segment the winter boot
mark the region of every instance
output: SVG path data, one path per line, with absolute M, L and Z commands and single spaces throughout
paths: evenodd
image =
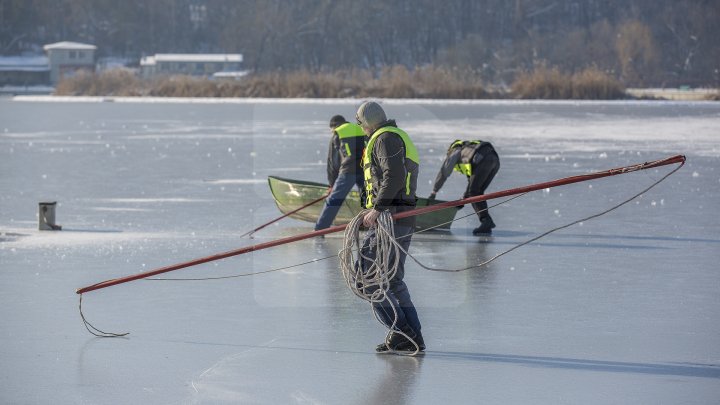
M 409 340 L 405 339 L 401 342 L 395 345 L 393 348 L 394 351 L 403 352 L 409 352 L 411 353 L 417 351 L 421 352 L 425 350 L 425 346 L 424 341 L 421 334 L 417 334 L 413 339 L 414 343 Z M 417 347 L 414 345 L 417 344 Z
M 398 333 L 391 333 L 390 337 L 385 340 L 384 342 L 376 346 L 376 352 L 380 353 L 395 350 L 398 345 L 402 345 L 409 342 L 404 336 Z
M 473 235 L 487 235 L 492 233 L 492 229 L 496 227 L 496 226 L 491 217 L 488 216 L 482 220 L 481 221 L 481 225 L 472 231 Z
M 382 343 L 376 346 L 376 353 L 382 353 L 390 351 L 403 352 L 415 352 L 419 347 L 419 351 L 425 351 L 425 345 L 421 334 L 416 334 L 408 327 L 402 329 L 404 333 L 411 337 L 418 347 L 416 348 L 415 344 L 403 335 L 398 333 L 392 333 L 389 339 Z

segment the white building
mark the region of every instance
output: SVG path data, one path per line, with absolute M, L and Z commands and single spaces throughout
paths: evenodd
M 150 77 L 158 75 L 168 75 L 179 74 L 205 76 L 211 76 L 219 72 L 239 72 L 243 58 L 241 54 L 157 54 L 153 56 L 142 57 L 140 64 L 141 72 L 143 77 Z
M 26 86 L 49 85 L 49 75 L 50 69 L 48 59 L 46 56 L 33 55 L 35 56 L 0 56 L 0 86 Z
M 50 79 L 51 83 L 55 84 L 64 76 L 73 74 L 79 70 L 84 70 L 95 71 L 95 52 L 97 47 L 93 45 L 65 41 L 43 46 L 49 60 L 50 72 Z

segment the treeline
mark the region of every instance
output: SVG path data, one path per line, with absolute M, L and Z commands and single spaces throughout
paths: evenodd
M 56 88 L 55 95 L 84 96 L 226 97 L 315 98 L 422 98 L 445 99 L 519 98 L 528 99 L 615 99 L 627 97 L 620 82 L 595 68 L 590 68 L 572 75 L 563 74 L 556 69 L 538 69 L 534 72 L 519 75 L 510 89 L 488 89 L 475 71 L 427 66 L 410 70 L 401 65 L 393 65 L 377 72 L 364 69 L 339 70 L 332 72 L 311 72 L 304 70 L 257 73 L 241 80 L 212 80 L 205 78 L 186 76 L 165 76 L 149 79 L 138 78 L 132 71 L 125 69 L 109 70 L 98 74 L 86 72 L 63 79 Z
M 187 53 L 204 52 L 243 53 L 247 68 L 257 72 L 300 70 L 322 72 L 356 68 L 378 70 L 386 66 L 401 65 L 411 68 L 428 65 L 476 70 L 484 82 L 510 85 L 521 72 L 531 72 L 540 67 L 574 74 L 592 67 L 612 75 L 629 87 L 652 86 L 717 86 L 720 79 L 720 0 L 417 0 L 122 0 L 0 0 L 0 53 L 7 55 L 38 48 L 45 43 L 68 40 L 92 43 L 99 46 L 99 56 L 119 56 L 139 60 L 140 56 L 158 53 Z

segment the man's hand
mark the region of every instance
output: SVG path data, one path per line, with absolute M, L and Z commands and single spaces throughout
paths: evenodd
M 434 192 L 432 192 L 427 199 L 427 205 L 431 205 L 431 204 L 435 203 L 436 197 L 436 193 Z
M 370 228 L 374 226 L 381 212 L 377 210 L 373 209 L 364 216 L 363 221 L 363 225 L 368 228 Z
M 328 194 L 328 195 L 332 192 L 333 188 L 333 185 L 330 185 L 327 190 L 326 194 Z

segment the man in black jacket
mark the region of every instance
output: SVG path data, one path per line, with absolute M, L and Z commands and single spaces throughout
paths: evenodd
M 361 192 L 364 184 L 361 162 L 362 152 L 365 145 L 365 135 L 359 125 L 347 122 L 342 115 L 334 115 L 330 121 L 330 129 L 332 134 L 328 150 L 327 165 L 327 173 L 330 190 L 324 206 L 315 226 L 315 230 L 325 229 L 331 225 L 346 197 L 355 184 Z
M 482 195 L 493 179 L 498 171 L 500 166 L 499 158 L 493 146 L 488 142 L 475 140 L 471 141 L 456 140 L 450 145 L 444 162 L 435 180 L 432 192 L 429 197 L 430 201 L 434 200 L 436 195 L 452 172 L 454 170 L 466 175 L 468 179 L 468 185 L 463 198 Z M 472 231 L 474 235 L 490 234 L 495 225 L 488 211 L 488 206 L 486 201 L 471 204 L 480 219 L 480 226 Z
M 381 212 L 386 210 L 394 214 L 414 209 L 416 201 L 415 195 L 419 170 L 419 158 L 415 147 L 407 134 L 397 127 L 394 120 L 388 120 L 382 107 L 374 102 L 365 102 L 360 107 L 356 115 L 357 121 L 369 138 L 364 154 L 363 163 L 365 182 L 365 207 L 371 210 L 363 217 L 363 223 L 369 230 L 362 241 L 361 254 L 366 259 L 361 259 L 359 264 L 364 272 L 368 269 L 376 255 L 376 222 Z M 376 352 L 399 351 L 414 352 L 425 348 L 418 316 L 407 287 L 403 280 L 405 255 L 401 250 L 397 271 L 390 281 L 383 301 L 373 303 L 373 309 L 379 319 L 389 328 L 394 324 L 395 330 L 403 333 L 391 333 L 387 339 L 376 347 Z M 408 251 L 415 222 L 415 217 L 408 217 L 395 221 L 394 226 L 394 234 L 397 241 L 404 250 Z

